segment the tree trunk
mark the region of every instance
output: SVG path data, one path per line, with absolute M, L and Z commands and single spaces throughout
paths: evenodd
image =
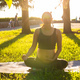
M 69 0 L 63 0 L 63 19 L 64 25 L 63 29 L 64 27 L 63 32 L 66 33 L 71 33 L 71 29 L 70 16 L 70 9 L 69 4 Z
M 23 0 L 22 7 L 22 32 L 23 34 L 27 34 L 31 33 L 29 22 L 28 7 L 28 0 Z

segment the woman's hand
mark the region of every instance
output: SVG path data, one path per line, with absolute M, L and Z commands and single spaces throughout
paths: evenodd
M 27 60 L 28 57 L 24 54 L 23 54 L 22 58 L 24 61 Z

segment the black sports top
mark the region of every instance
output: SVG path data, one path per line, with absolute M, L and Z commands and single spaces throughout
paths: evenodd
M 54 31 L 52 35 L 48 36 L 43 34 L 41 29 L 40 27 L 40 32 L 38 38 L 38 48 L 43 49 L 50 49 L 48 50 L 53 49 L 55 49 L 56 41 L 57 41 L 56 38 L 56 29 L 54 27 Z

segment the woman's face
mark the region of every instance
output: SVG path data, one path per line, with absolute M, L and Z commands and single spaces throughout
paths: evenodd
M 45 25 L 46 24 L 50 24 L 52 20 L 52 17 L 50 13 L 44 13 L 42 17 L 42 19 Z

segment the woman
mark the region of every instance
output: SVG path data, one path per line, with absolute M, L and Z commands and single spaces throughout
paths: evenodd
M 44 12 L 42 16 L 42 20 L 44 24 L 43 25 L 41 28 L 36 29 L 33 37 L 33 42 L 31 47 L 27 53 L 27 54 L 22 56 L 22 58 L 27 66 L 34 68 L 45 69 L 45 68 L 50 69 L 58 69 L 62 70 L 68 65 L 67 61 L 59 59 L 58 60 L 58 55 L 60 54 L 62 47 L 62 38 L 61 33 L 59 29 L 54 29 L 56 28 L 51 27 L 52 17 L 51 13 L 47 12 Z M 33 52 L 35 49 L 38 42 L 38 44 L 37 57 L 35 58 L 28 58 Z M 55 48 L 57 42 L 57 50 L 56 52 Z

